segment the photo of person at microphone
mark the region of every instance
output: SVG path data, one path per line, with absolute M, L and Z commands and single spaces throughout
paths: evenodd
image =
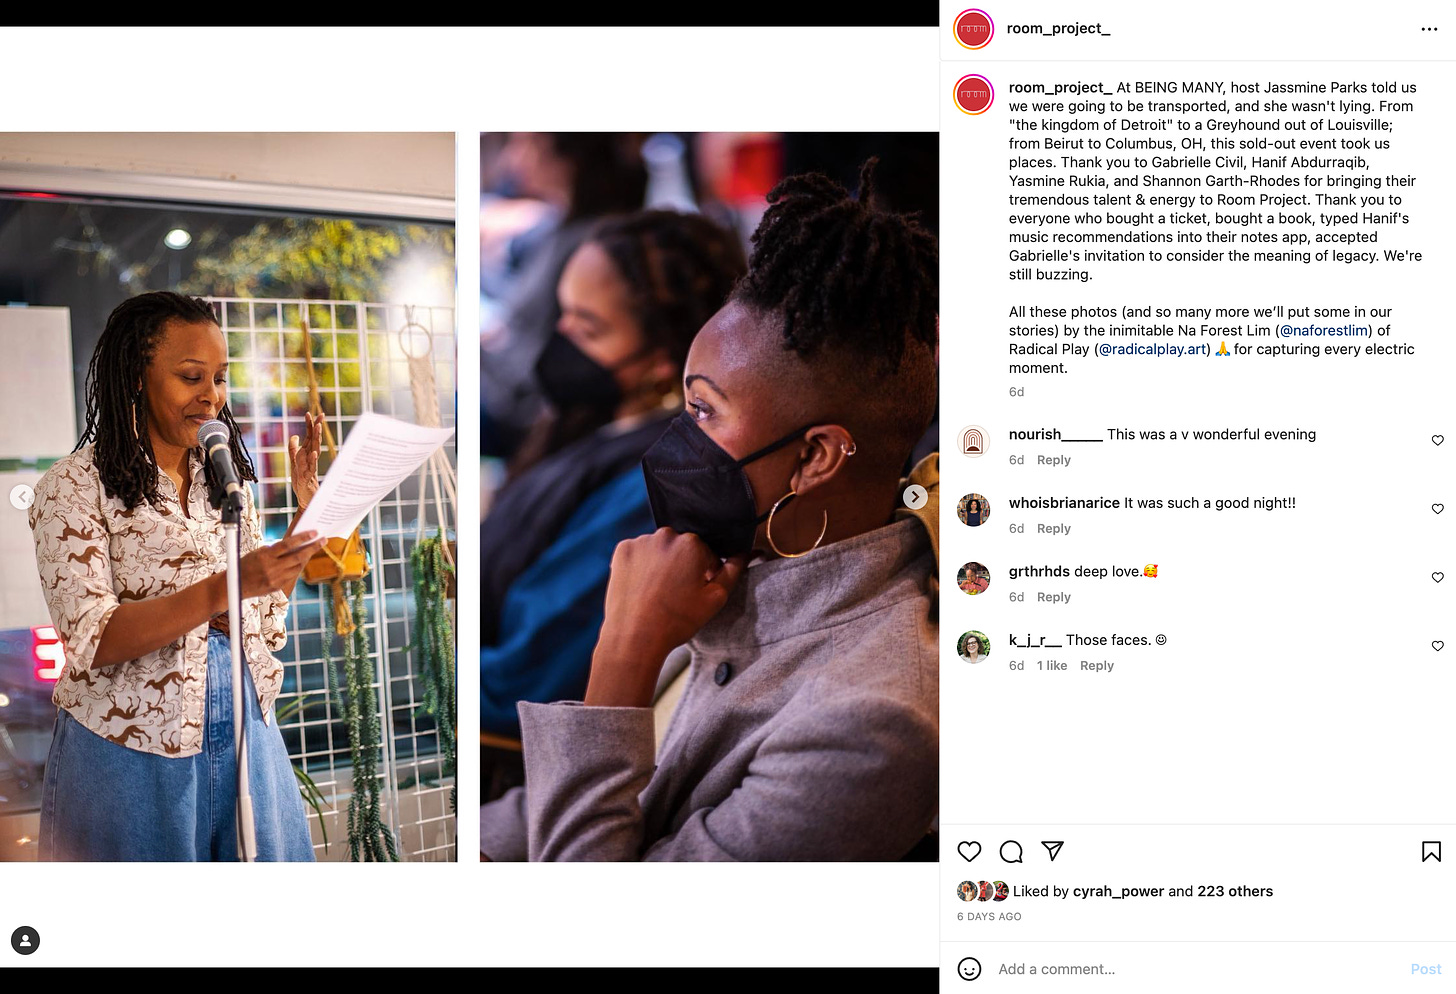
M 0 678 L 0 861 L 453 861 L 455 857 L 456 367 L 454 133 L 152 133 L 0 132 Z
M 281 685 L 282 667 L 269 651 L 282 645 L 284 612 L 302 568 L 324 539 L 308 531 L 265 546 L 250 491 L 237 483 L 257 477 L 227 405 L 228 344 L 206 301 L 164 291 L 130 298 L 112 312 L 90 362 L 86 391 L 86 422 L 76 451 L 56 462 L 40 480 L 30 512 L 37 564 L 53 622 L 67 649 L 68 664 L 56 686 L 57 726 L 46 767 L 39 844 L 40 860 L 214 861 L 235 858 L 237 777 L 234 753 L 224 535 L 218 503 L 228 485 L 243 498 L 240 582 L 247 711 L 245 722 L 258 859 L 273 861 L 314 860 L 303 804 L 277 723 L 267 718 Z M 316 492 L 320 426 L 309 414 L 307 439 L 292 446 L 293 486 L 301 509 Z M 216 455 L 205 459 L 198 441 L 208 436 Z

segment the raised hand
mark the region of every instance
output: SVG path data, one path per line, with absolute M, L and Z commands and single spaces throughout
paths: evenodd
M 322 435 L 323 419 L 309 412 L 305 414 L 307 429 L 306 438 L 301 440 L 297 434 L 290 437 L 289 452 L 293 486 L 300 509 L 306 507 L 317 492 L 319 485 L 317 473 Z

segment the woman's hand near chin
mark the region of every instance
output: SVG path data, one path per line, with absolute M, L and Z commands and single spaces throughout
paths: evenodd
M 673 649 L 692 638 L 723 607 L 746 566 L 746 555 L 720 561 L 699 536 L 662 528 L 653 533 L 618 543 L 613 556 L 605 603 L 605 619 L 594 656 L 584 703 L 591 706 L 649 707 L 664 660 Z

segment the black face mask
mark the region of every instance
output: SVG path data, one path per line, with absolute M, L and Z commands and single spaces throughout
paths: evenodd
M 740 460 L 735 460 L 697 425 L 690 412 L 684 411 L 646 452 L 642 460 L 650 506 L 657 526 L 699 535 L 720 558 L 751 552 L 756 526 L 769 516 L 757 514 L 753 490 L 743 467 L 799 439 L 813 423 L 801 427 Z
M 589 357 L 568 337 L 559 332 L 553 332 L 535 365 L 535 375 L 546 396 L 558 411 L 585 407 L 607 411 L 615 410 L 622 400 L 622 394 L 613 372 L 643 357 L 653 349 L 650 345 L 627 357 L 613 367 L 604 367 Z

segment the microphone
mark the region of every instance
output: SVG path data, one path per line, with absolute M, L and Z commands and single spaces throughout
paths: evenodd
M 212 501 L 215 507 L 221 507 L 224 498 L 232 510 L 241 511 L 242 507 L 241 487 L 231 455 L 229 444 L 229 428 L 219 420 L 209 420 L 198 429 L 198 442 L 203 450 L 205 460 L 212 468 L 214 477 L 218 482 L 218 487 Z

